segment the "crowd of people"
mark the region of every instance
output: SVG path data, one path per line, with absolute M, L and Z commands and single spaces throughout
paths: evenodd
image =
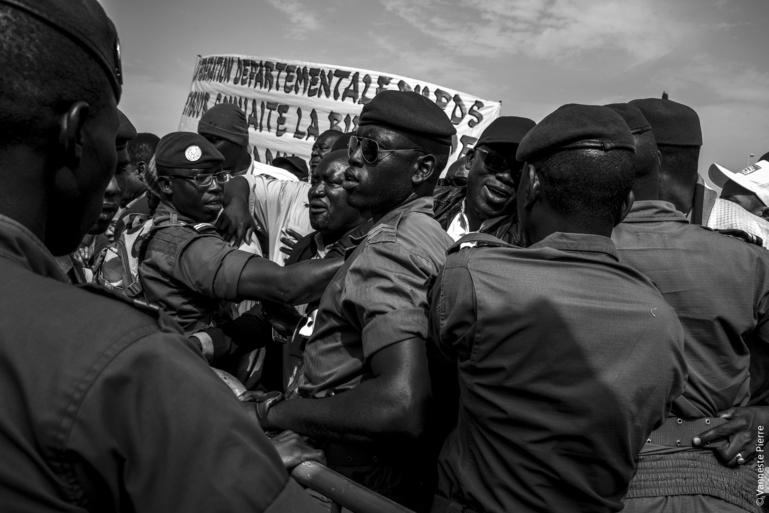
M 195 132 L 141 133 L 117 106 L 123 89 L 117 31 L 96 0 L 0 0 L 0 280 L 0 509 L 4 511 L 331 511 L 331 500 L 288 477 L 292 467 L 313 460 L 416 512 L 756 512 L 764 504 L 764 434 L 769 421 L 769 192 L 769 153 L 739 173 L 711 165 L 710 178 L 722 188 L 720 196 L 698 174 L 702 129 L 694 109 L 663 96 L 607 105 L 564 104 L 538 122 L 513 115 L 496 118 L 461 159 L 449 162 L 456 129 L 442 108 L 418 92 L 382 91 L 363 107 L 355 133 L 328 131 L 317 136 L 309 162 L 287 155 L 264 165 L 252 159 L 246 115 L 234 104 L 208 105 Z

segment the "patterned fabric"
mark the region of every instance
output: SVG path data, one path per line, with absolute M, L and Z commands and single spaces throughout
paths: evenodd
M 737 229 L 762 238 L 764 248 L 769 248 L 769 222 L 747 211 L 737 204 L 733 202 L 719 198 L 716 201 L 706 225 L 707 227 L 717 229 Z

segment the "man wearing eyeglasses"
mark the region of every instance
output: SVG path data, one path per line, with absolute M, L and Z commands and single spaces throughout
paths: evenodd
M 222 311 L 222 301 L 239 301 L 243 299 L 270 300 L 293 304 L 307 303 L 318 298 L 340 264 L 333 260 L 300 263 L 289 269 L 230 246 L 217 232 L 213 225 L 222 210 L 222 185 L 229 180 L 229 174 L 222 170 L 223 155 L 201 135 L 188 132 L 176 132 L 163 137 L 158 144 L 155 159 L 161 200 L 154 217 L 154 227 L 146 244 L 141 244 L 139 276 L 146 299 L 167 311 L 187 333 L 193 333 L 229 319 Z
M 350 138 L 348 163 L 343 182 L 350 206 L 371 212 L 374 226 L 356 248 L 350 252 L 321 299 L 314 331 L 305 348 L 305 383 L 299 387 L 300 398 L 284 400 L 278 397 L 264 404 L 259 413 L 264 428 L 287 429 L 315 439 L 324 451 L 329 467 L 374 490 L 416 510 L 424 507 L 426 472 L 424 459 L 427 406 L 431 395 L 425 344 L 427 332 L 427 281 L 438 273 L 452 240 L 432 217 L 432 193 L 440 173 L 447 163 L 452 137 L 456 131 L 443 110 L 426 97 L 412 92 L 386 91 L 378 94 L 361 112 L 358 132 Z
M 435 218 L 455 241 L 471 232 L 489 233 L 508 243 L 517 244 L 517 216 L 515 210 L 515 194 L 523 163 L 516 162 L 515 157 L 519 142 L 535 124 L 533 120 L 511 116 L 504 116 L 496 119 L 484 130 L 474 148 L 468 151 L 465 165 L 469 171 L 466 187 L 437 187 L 434 197 Z

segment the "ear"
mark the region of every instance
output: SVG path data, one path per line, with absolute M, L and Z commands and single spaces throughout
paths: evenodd
M 469 149 L 466 154 L 466 159 L 464 165 L 465 168 L 469 170 L 471 168 L 475 153 L 474 149 Z
M 416 161 L 414 171 L 412 174 L 412 184 L 418 185 L 427 182 L 436 171 L 436 160 L 434 156 L 430 154 L 419 157 Z
M 616 222 L 614 226 L 616 226 L 623 221 L 630 211 L 634 203 L 635 199 L 633 191 L 631 190 L 623 202 L 622 207 L 619 218 Z
M 158 186 L 161 191 L 165 194 L 172 195 L 171 179 L 163 176 L 158 176 Z
M 147 168 L 147 164 L 143 161 L 140 161 L 136 164 L 134 172 L 138 174 L 140 178 L 142 178 L 144 173 Z
M 88 119 L 90 107 L 85 101 L 78 101 L 70 106 L 70 108 L 63 114 L 59 120 L 59 150 L 64 158 L 65 165 L 70 168 L 75 168 L 78 166 L 83 154 L 83 128 L 86 121 Z
M 539 176 L 534 165 L 526 163 L 524 167 L 523 173 L 526 173 L 528 178 L 524 192 L 524 208 L 531 210 L 536 202 L 540 199 L 541 193 L 541 184 Z

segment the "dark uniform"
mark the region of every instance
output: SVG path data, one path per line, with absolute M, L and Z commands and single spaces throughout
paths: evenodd
M 717 416 L 717 412 L 736 406 L 747 406 L 751 398 L 751 374 L 766 374 L 766 360 L 757 359 L 752 370 L 750 345 L 765 347 L 769 339 L 769 253 L 763 248 L 689 224 L 685 216 L 670 203 L 659 201 L 637 201 L 624 221 L 616 227 L 612 236 L 616 244 L 620 260 L 649 276 L 679 316 L 686 338 L 685 355 L 689 370 L 688 384 L 682 396 L 676 399 L 671 411 L 672 423 L 677 423 L 676 417 L 686 420 Z M 631 484 L 626 508 L 633 511 L 647 511 L 654 497 L 708 495 L 714 498 L 714 509 L 730 507 L 722 501 L 749 511 L 753 508 L 756 470 L 748 466 L 732 469 L 719 464 L 711 450 L 691 448 L 691 437 L 711 427 L 704 423 L 698 431 L 687 436 L 678 436 L 666 443 L 646 445 L 642 453 L 637 476 Z M 675 439 L 685 440 L 682 446 L 676 446 Z
M 555 233 L 527 249 L 518 249 L 483 234 L 467 235 L 453 246 L 431 294 L 431 338 L 446 357 L 457 362 L 461 399 L 457 426 L 444 445 L 438 462 L 439 495 L 477 511 L 496 512 L 571 511 L 617 511 L 634 471 L 636 458 L 650 431 L 666 417 L 672 400 L 684 386 L 683 333 L 675 314 L 646 276 L 618 262 L 612 240 L 596 235 Z M 463 243 L 474 241 L 488 247 L 459 250 Z
M 162 308 L 181 325 L 185 332 L 190 334 L 228 319 L 223 301 L 238 301 L 238 280 L 244 267 L 254 255 L 232 247 L 219 235 L 214 226 L 206 223 L 198 223 L 180 214 L 170 205 L 160 204 L 154 217 L 158 227 L 147 244 L 145 257 L 139 269 L 139 275 L 146 299 Z
M 453 241 L 432 218 L 432 198 L 422 197 L 411 201 L 387 213 L 369 232 L 365 238 L 349 256 L 322 296 L 316 320 L 316 328 L 305 348 L 305 382 L 298 390 L 303 397 L 325 397 L 354 388 L 367 376 L 369 359 L 378 351 L 393 344 L 416 338 L 425 340 L 427 336 L 427 280 L 436 275 L 445 258 L 445 251 Z M 420 487 L 424 469 L 415 449 L 404 444 L 350 447 L 337 444 L 324 444 L 329 467 L 399 502 L 412 501 Z
M 79 288 L 67 285 L 53 257 L 39 240 L 17 222 L 0 215 L 0 280 L 4 284 L 0 300 L 0 481 L 0 505 L 3 512 L 53 511 L 225 511 L 307 511 L 313 508 L 303 491 L 287 477 L 279 457 L 254 421 L 241 408 L 235 396 L 209 368 L 199 351 L 180 335 L 177 326 L 167 318 L 147 315 L 98 288 Z

